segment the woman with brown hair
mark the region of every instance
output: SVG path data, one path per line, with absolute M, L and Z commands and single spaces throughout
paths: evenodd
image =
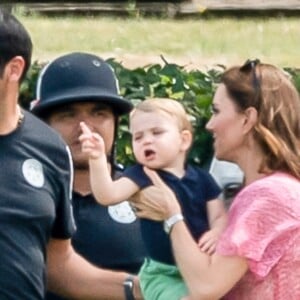
M 235 198 L 229 210 L 228 223 L 218 242 L 216 252 L 211 256 L 200 251 L 188 232 L 184 221 L 173 222 L 170 236 L 176 261 L 187 285 L 191 299 L 233 299 L 244 300 L 262 299 L 293 300 L 300 299 L 300 126 L 300 102 L 298 92 L 285 73 L 277 67 L 255 61 L 247 61 L 242 67 L 233 67 L 224 72 L 222 79 L 213 99 L 213 114 L 206 127 L 213 134 L 215 154 L 218 159 L 230 161 L 238 164 L 245 176 L 243 188 Z M 153 170 L 145 169 L 155 186 L 146 189 L 136 206 L 140 217 L 168 221 L 181 212 L 174 194 L 163 184 Z

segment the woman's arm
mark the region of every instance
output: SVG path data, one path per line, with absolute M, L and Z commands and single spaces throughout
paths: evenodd
M 221 256 L 217 254 L 209 255 L 200 251 L 197 245 L 192 238 L 184 222 L 175 224 L 171 234 L 171 238 L 175 259 L 183 277 L 188 287 L 191 299 L 204 300 L 209 300 L 218 299 L 226 294 L 245 273 L 248 268 L 246 259 L 236 256 Z
M 174 254 L 177 264 L 188 287 L 190 298 L 199 300 L 204 299 L 218 299 L 228 292 L 245 273 L 248 268 L 246 259 L 238 256 L 221 256 L 217 254 L 210 256 L 200 251 L 199 248 L 191 236 L 184 222 L 178 222 L 173 227 L 170 234 Z M 134 204 L 138 211 L 137 216 L 157 220 L 165 220 L 178 213 L 182 213 L 180 207 L 174 194 L 161 180 L 155 172 L 145 168 L 145 171 L 152 181 L 154 185 L 148 188 L 143 191 L 139 201 Z

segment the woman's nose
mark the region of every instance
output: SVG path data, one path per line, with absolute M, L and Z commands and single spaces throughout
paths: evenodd
M 207 128 L 205 129 L 211 132 L 213 129 L 213 124 L 212 117 L 211 117 L 206 124 L 205 128 Z

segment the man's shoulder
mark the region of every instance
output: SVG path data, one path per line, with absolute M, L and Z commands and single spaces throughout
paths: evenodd
M 56 131 L 53 129 L 46 123 L 28 111 L 24 111 L 24 113 L 26 121 L 26 126 L 35 131 L 46 132 L 50 134 L 58 135 Z
M 38 156 L 42 159 L 48 162 L 52 161 L 51 165 L 62 168 L 69 168 L 69 164 L 71 164 L 71 156 L 70 151 L 67 145 L 61 136 L 52 128 L 44 122 L 39 119 L 33 115 L 29 112 L 25 112 L 25 117 L 24 128 L 22 128 L 22 144 L 26 145 L 30 145 L 30 147 L 34 153 L 39 153 Z
M 26 121 L 25 123 L 26 129 L 30 134 L 31 132 L 31 136 L 34 136 L 40 140 L 45 142 L 46 141 L 48 145 L 49 144 L 53 143 L 59 145 L 63 145 L 65 148 L 65 142 L 57 132 L 47 124 L 31 113 L 27 111 L 24 111 L 24 113 Z

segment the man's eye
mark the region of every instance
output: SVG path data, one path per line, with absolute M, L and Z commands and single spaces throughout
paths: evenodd
M 94 113 L 96 116 L 102 116 L 106 114 L 101 110 L 97 111 Z
M 61 119 L 73 117 L 74 115 L 74 113 L 69 111 L 68 112 L 64 112 L 59 115 L 59 116 Z

